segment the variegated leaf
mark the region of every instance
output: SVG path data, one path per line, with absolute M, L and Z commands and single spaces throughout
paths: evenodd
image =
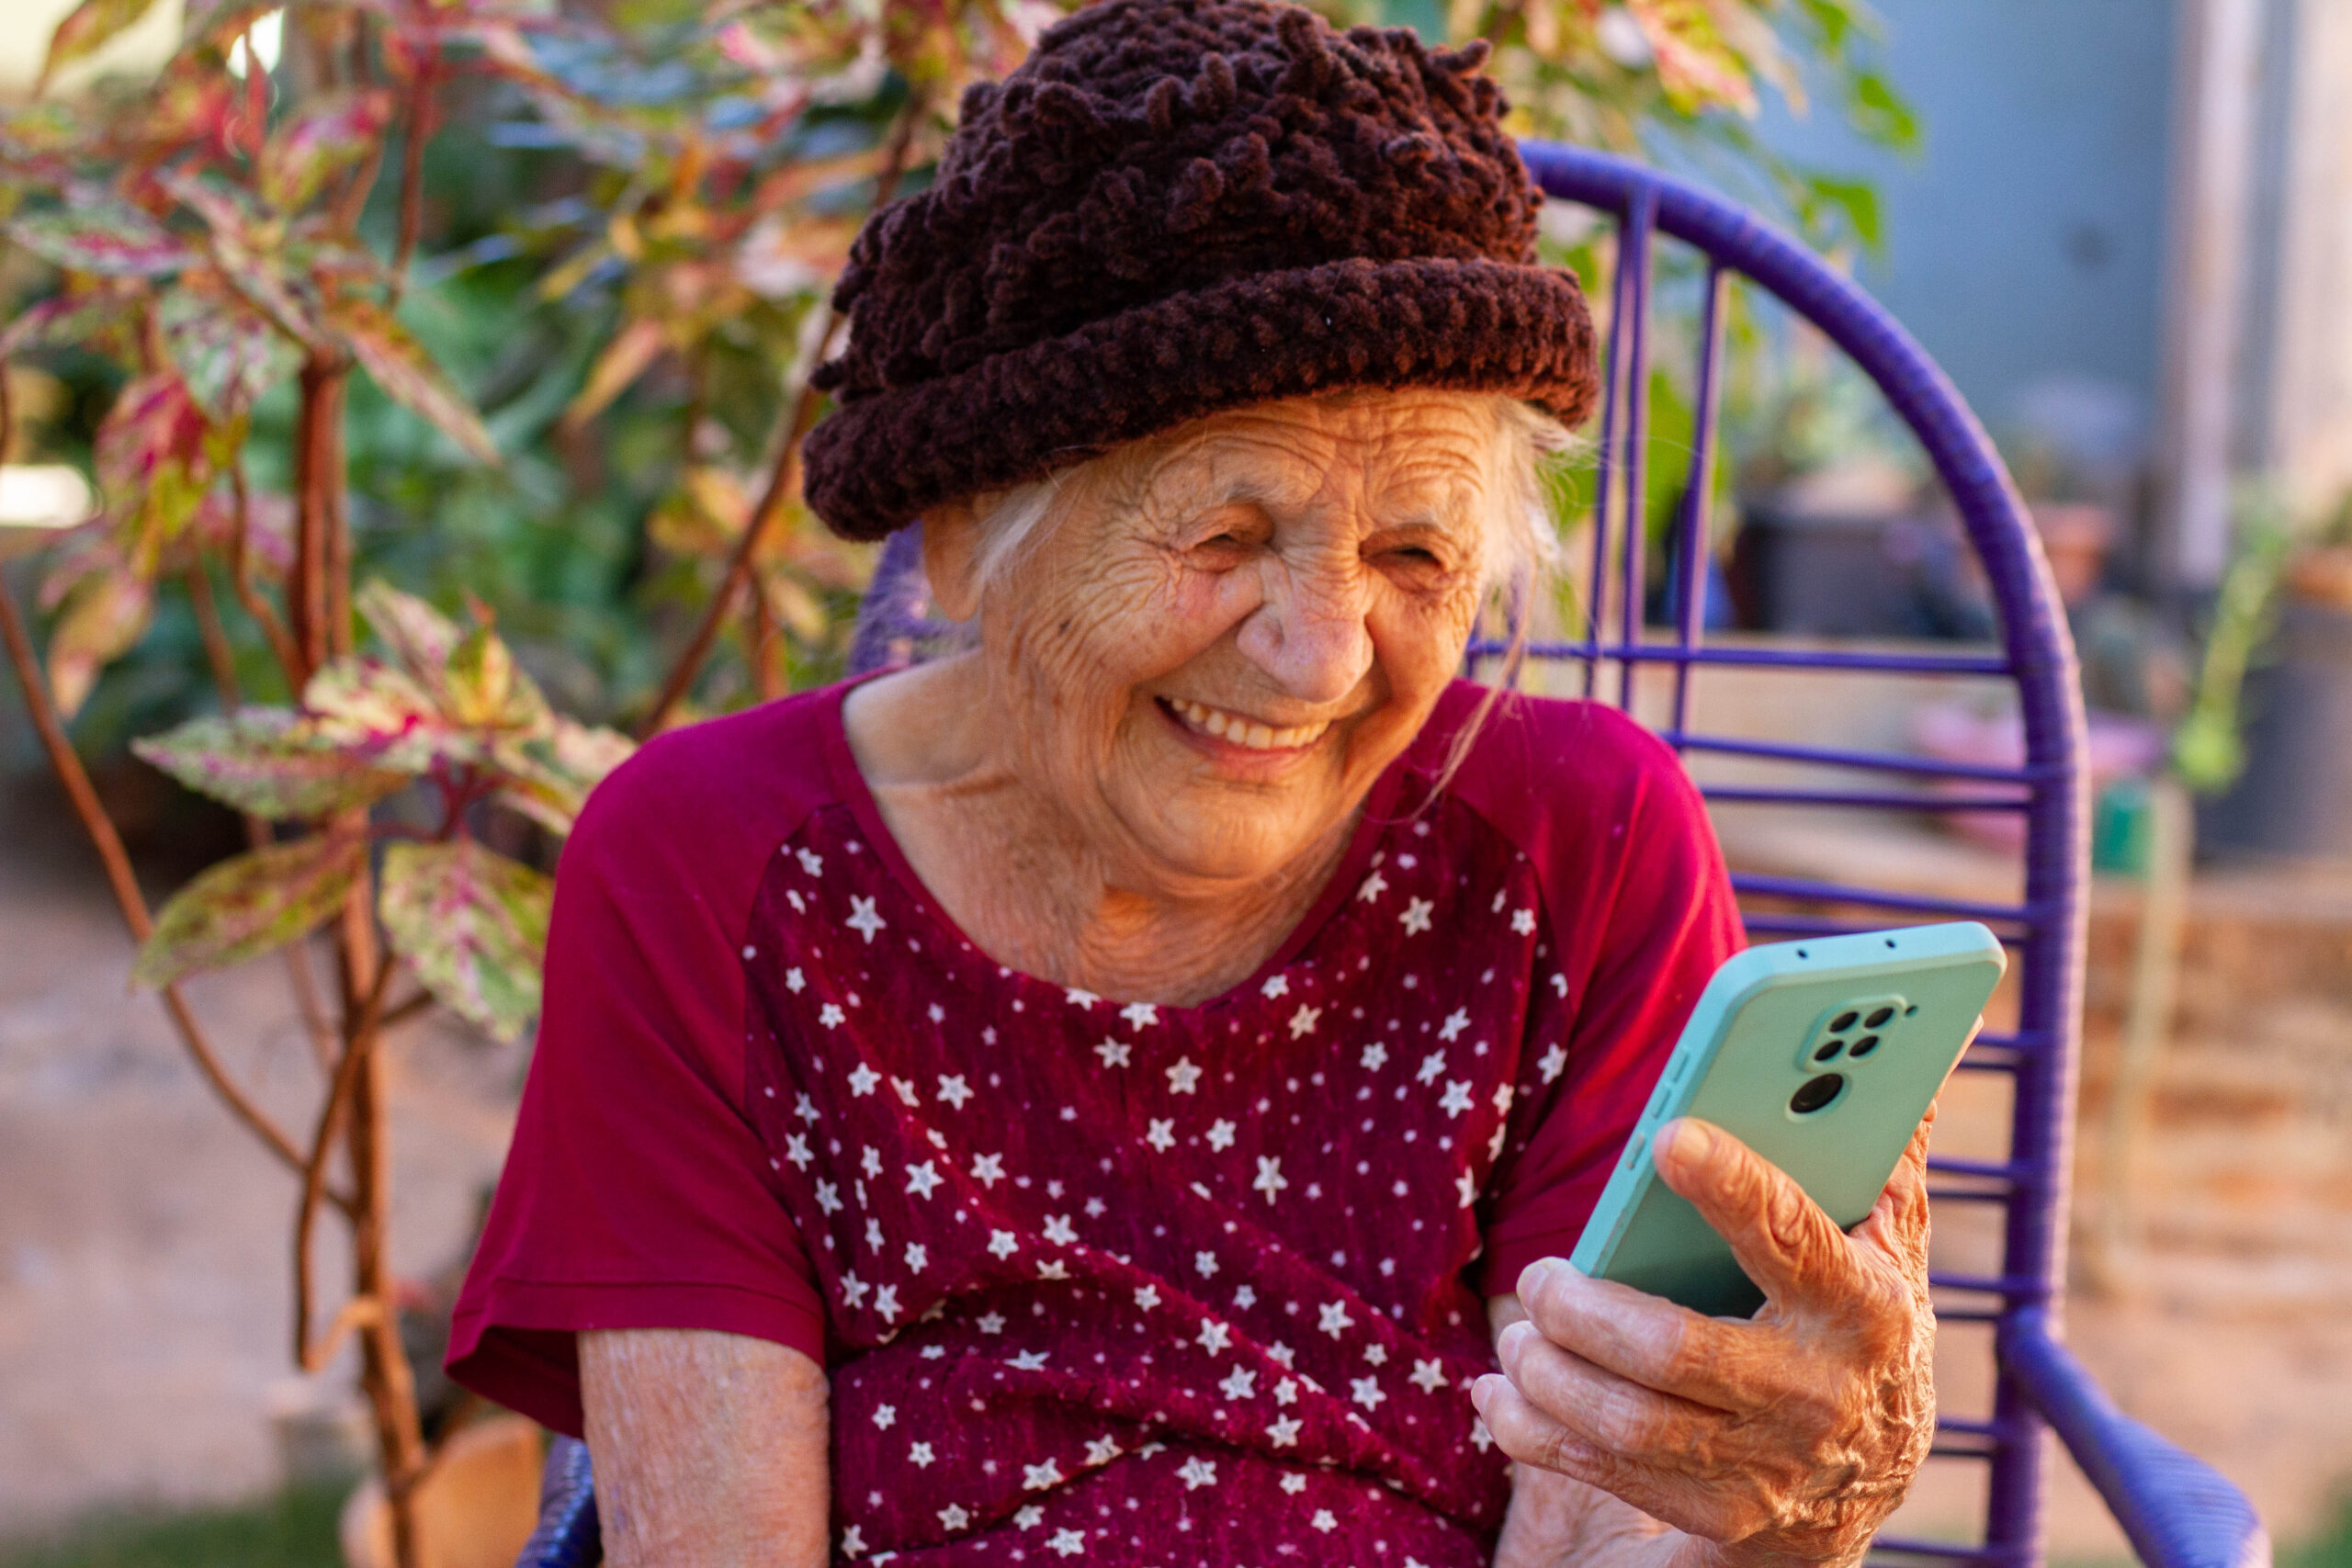
M 42 87 L 64 66 L 92 54 L 137 23 L 153 7 L 154 0 L 84 0 L 54 28 L 39 80 Z
M 423 599 L 393 589 L 381 579 L 371 578 L 361 586 L 355 597 L 356 607 L 413 679 L 431 689 L 436 689 L 449 660 L 465 635 L 454 623 Z
M 232 716 L 196 718 L 164 734 L 132 742 L 133 752 L 191 789 L 248 813 L 271 819 L 320 818 L 339 810 L 369 805 L 408 784 L 410 774 L 374 766 L 323 739 L 300 716 L 287 710 L 246 708 Z
M 132 972 L 135 984 L 160 987 L 192 972 L 232 965 L 281 947 L 312 931 L 336 912 L 366 868 L 368 844 L 358 835 L 325 834 L 256 850 L 213 866 L 169 900 L 159 913 L 154 931 L 140 951 Z
M 498 462 L 497 446 L 476 412 L 403 325 L 379 305 L 359 299 L 346 299 L 332 307 L 326 322 L 385 393 L 446 433 L 481 462 Z
M 391 94 L 382 88 L 330 92 L 310 101 L 269 135 L 260 158 L 256 181 L 264 198 L 282 211 L 297 210 L 310 202 L 331 177 L 359 162 L 381 139 L 395 111 Z
M 164 297 L 158 312 L 166 347 L 195 403 L 214 423 L 230 423 L 245 414 L 268 388 L 294 373 L 300 363 L 300 350 L 266 322 L 235 301 L 176 289 Z
M 130 311 L 132 301 L 117 293 L 90 291 L 58 295 L 20 310 L 0 333 L 0 359 L 7 359 L 30 349 L 84 345 L 122 321 Z
M 6 224 L 7 236 L 27 250 L 56 265 L 74 271 L 109 276 L 165 277 L 185 269 L 198 259 L 195 252 L 143 211 L 109 197 L 76 201 L 69 208 L 22 216 Z
M 536 683 L 515 665 L 510 650 L 489 625 L 476 626 L 452 653 L 445 671 L 444 685 L 450 718 L 465 727 L 535 732 L 543 730 L 554 716 Z
M 208 424 L 184 381 L 174 372 L 161 371 L 140 377 L 125 386 L 97 433 L 95 456 L 98 479 L 120 547 L 136 570 L 152 575 L 164 548 L 175 539 L 199 504 L 211 474 L 207 448 Z
M 553 882 L 542 874 L 467 840 L 449 843 L 396 843 L 387 852 L 378 908 L 393 946 L 434 996 L 477 1027 L 503 1041 L 518 1037 L 538 1008 Z
M 408 675 L 372 658 L 356 657 L 337 660 L 317 671 L 304 688 L 302 705 L 317 736 L 373 766 L 414 773 L 425 773 L 438 761 L 471 761 L 480 750 L 464 733 L 448 728 L 432 693 Z
M 499 798 L 556 834 L 568 836 L 591 790 L 636 749 L 627 737 L 607 728 L 591 727 L 559 716 L 547 735 L 501 742 L 492 754 L 492 763 L 506 778 Z
M 48 673 L 52 694 L 61 713 L 70 717 L 79 709 L 106 666 L 135 646 L 148 626 L 155 603 L 152 583 L 121 565 L 118 558 L 113 563 L 79 580 L 63 595 L 63 609 L 51 632 L 48 647 Z

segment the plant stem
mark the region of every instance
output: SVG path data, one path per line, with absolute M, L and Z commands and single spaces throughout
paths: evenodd
M 418 243 L 422 225 L 422 165 L 424 146 L 435 130 L 435 92 L 440 65 L 437 36 L 418 65 L 411 89 L 408 120 L 403 141 L 397 246 L 390 267 L 389 308 L 396 308 L 405 288 L 410 266 Z
M 300 374 L 300 394 L 295 435 L 295 496 L 297 517 L 294 559 L 286 595 L 297 656 L 295 688 L 299 691 L 327 660 L 329 528 L 330 507 L 322 492 L 333 480 L 325 461 L 334 445 L 328 427 L 338 410 L 332 391 L 335 373 L 329 362 L 315 355 L 306 360 Z
M 670 672 L 653 705 L 637 728 L 639 739 L 658 732 L 690 689 L 716 639 L 719 628 L 747 581 L 764 537 L 781 519 L 798 489 L 800 451 L 803 439 L 814 422 L 820 395 L 806 373 L 783 428 L 783 438 L 766 486 L 736 546 L 724 576 L 690 639 Z M 919 87 L 911 92 L 893 129 L 885 163 L 877 176 L 874 208 L 877 210 L 891 200 L 903 176 L 914 133 L 927 107 L 927 94 Z M 810 370 L 825 361 L 845 318 L 830 307 L 825 327 L 809 362 Z
M 188 566 L 184 579 L 199 630 L 208 665 L 224 711 L 232 713 L 243 705 L 234 664 L 233 651 L 221 621 L 209 578 L 201 561 Z
M 291 693 L 299 698 L 301 685 L 300 653 L 277 611 L 254 586 L 251 576 L 250 540 L 252 519 L 250 493 L 241 455 L 230 467 L 230 479 L 237 513 L 230 543 L 229 564 L 232 588 L 241 606 L 254 622 L 269 644 Z
M 153 925 L 119 837 L 67 737 L 10 592 L 0 580 L 0 631 L 32 718 L 52 768 L 98 854 L 125 921 L 136 941 L 146 942 Z M 301 1170 L 305 1162 L 291 1138 L 230 1078 L 175 983 L 160 988 L 161 1000 L 200 1073 L 232 1112 L 292 1170 Z

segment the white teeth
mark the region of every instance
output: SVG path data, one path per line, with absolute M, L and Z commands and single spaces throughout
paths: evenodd
M 1278 728 L 1189 700 L 1170 698 L 1170 705 L 1193 729 L 1253 750 L 1287 750 L 1306 746 L 1321 737 L 1329 723 Z

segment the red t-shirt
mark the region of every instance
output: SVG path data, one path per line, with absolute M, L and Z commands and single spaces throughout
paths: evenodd
M 1498 705 L 1444 793 L 1428 793 L 1480 690 L 1457 683 L 1410 750 L 1376 784 L 1342 863 L 1312 912 L 1250 981 L 1192 1009 L 1101 998 L 1001 967 L 969 944 L 899 856 L 846 745 L 839 686 L 659 738 L 597 790 L 562 856 L 547 969 L 545 1016 L 511 1154 L 456 1320 L 450 1370 L 463 1382 L 561 1431 L 581 1430 L 576 1330 L 683 1326 L 741 1333 L 797 1348 L 829 1371 L 836 1550 L 946 1565 L 1084 1556 L 1097 1562 L 1258 1562 L 1305 1550 L 1322 1562 L 1483 1565 L 1508 1496 L 1507 1467 L 1467 1404 L 1470 1381 L 1493 1366 L 1483 1304 L 1533 1258 L 1570 1250 L 1699 991 L 1742 936 L 1704 808 L 1670 750 L 1612 708 L 1511 695 Z

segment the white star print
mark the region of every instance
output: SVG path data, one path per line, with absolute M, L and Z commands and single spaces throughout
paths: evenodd
M 1065 1479 L 1058 1469 L 1057 1461 L 1049 1458 L 1041 1464 L 1023 1464 L 1023 1486 L 1026 1490 L 1043 1490 L 1059 1484 Z
M 1296 1040 L 1312 1032 L 1319 1020 L 1322 1009 L 1301 1005 L 1289 1021 L 1288 1026 L 1293 1040 Z
M 1292 1367 L 1295 1361 L 1295 1352 L 1284 1343 L 1278 1340 L 1269 1347 L 1267 1352 L 1269 1358 L 1287 1368 Z
M 865 1295 L 870 1288 L 865 1282 L 860 1280 L 854 1271 L 844 1271 L 839 1288 L 845 1303 L 854 1309 L 862 1305 Z
M 1306 1478 L 1304 1474 L 1294 1472 L 1283 1475 L 1279 1484 L 1283 1492 L 1295 1495 L 1305 1490 L 1307 1483 Z
M 1255 1371 L 1237 1366 L 1219 1386 L 1226 1400 L 1236 1401 L 1250 1397 L 1254 1393 Z
M 1206 1134 L 1206 1141 L 1213 1151 L 1221 1152 L 1230 1147 L 1235 1140 L 1236 1125 L 1231 1120 L 1220 1119 L 1212 1123 Z
M 869 945 L 875 934 L 887 924 L 876 911 L 876 901 L 873 897 L 852 895 L 851 900 L 853 914 L 845 923 L 852 929 L 858 931 Z
M 1424 1058 L 1416 1074 L 1417 1081 L 1427 1086 L 1443 1073 L 1446 1063 L 1446 1055 L 1442 1050 L 1431 1054 Z
M 1368 1410 L 1374 1409 L 1387 1397 L 1374 1377 L 1366 1377 L 1351 1380 L 1352 1400 Z
M 1123 1067 L 1129 1065 L 1131 1057 L 1131 1044 L 1110 1038 L 1106 1038 L 1093 1048 L 1105 1068 Z
M 862 1540 L 861 1527 L 851 1526 L 843 1533 L 841 1543 L 841 1550 L 844 1556 L 854 1559 L 863 1554 L 866 1549 Z
M 1009 1258 L 1017 1248 L 1018 1243 L 1014 1232 L 1005 1230 L 993 1230 L 987 1249 L 1000 1258 Z
M 1215 1484 L 1216 1480 L 1214 1463 L 1196 1455 L 1188 1459 L 1178 1473 L 1186 1483 L 1187 1491 L 1195 1490 L 1202 1486 Z
M 878 1251 L 884 1247 L 885 1240 L 878 1219 L 869 1217 L 866 1223 L 865 1239 L 869 1248 Z
M 1498 1086 L 1492 1100 L 1493 1104 L 1498 1113 L 1507 1113 L 1515 1098 L 1515 1088 L 1508 1083 Z
M 1361 1065 L 1364 1069 L 1375 1071 L 1384 1066 L 1388 1056 L 1387 1049 L 1383 1043 L 1376 1042 L 1366 1046 L 1362 1054 Z
M 1380 871 L 1375 868 L 1366 877 L 1357 890 L 1356 897 L 1359 901 L 1372 901 L 1376 899 L 1388 886 Z
M 822 1212 L 829 1215 L 839 1212 L 843 1206 L 840 1198 L 838 1187 L 831 1183 L 820 1179 L 816 1185 L 816 1200 Z
M 873 1424 L 878 1428 L 886 1429 L 894 1424 L 897 1414 L 894 1404 L 883 1404 L 876 1407 L 873 1416 Z
M 813 1123 L 820 1118 L 810 1097 L 805 1093 L 797 1094 L 795 1111 L 805 1122 Z
M 1349 1316 L 1344 1300 L 1324 1304 L 1319 1310 L 1318 1329 L 1337 1338 L 1348 1328 L 1353 1325 L 1352 1319 Z
M 927 1265 L 928 1258 L 926 1247 L 919 1243 L 909 1243 L 905 1250 L 904 1257 L 905 1265 L 910 1272 L 921 1272 Z
M 1196 1252 L 1193 1261 L 1195 1271 L 1204 1277 L 1214 1276 L 1218 1270 L 1218 1263 L 1213 1253 L 1206 1251 Z
M 1001 1334 L 1005 1326 L 1006 1320 L 1002 1314 L 992 1312 L 981 1315 L 975 1321 L 979 1333 L 989 1335 Z
M 1161 1300 L 1155 1285 L 1147 1284 L 1136 1289 L 1134 1294 L 1134 1299 L 1138 1309 L 1147 1311 L 1153 1310 Z
M 805 988 L 806 982 L 802 970 L 797 966 L 788 969 L 785 981 L 787 990 L 796 995 Z
M 1001 1165 L 1002 1154 L 990 1154 L 976 1156 L 971 1175 L 973 1179 L 990 1188 L 998 1181 L 1005 1179 Z
M 1196 1085 L 1203 1074 L 1203 1069 L 1192 1063 L 1188 1057 L 1181 1057 L 1177 1063 L 1167 1068 L 1170 1094 L 1192 1094 L 1196 1092 Z
M 1266 979 L 1261 987 L 1261 996 L 1270 999 L 1287 995 L 1289 990 L 1289 981 L 1286 974 L 1279 973 Z
M 945 1015 L 944 1010 L 940 1005 L 934 1002 L 929 1005 L 926 1010 L 926 1016 L 934 1023 L 940 1023 L 944 1021 Z
M 1150 1119 L 1145 1141 L 1159 1152 L 1164 1153 L 1175 1145 L 1176 1140 L 1172 1131 L 1172 1119 Z
M 1085 1545 L 1083 1533 L 1078 1529 L 1063 1528 L 1057 1529 L 1048 1543 L 1050 1549 L 1066 1557 L 1082 1552 Z
M 1220 1353 L 1227 1348 L 1230 1340 L 1230 1330 L 1228 1325 L 1214 1320 L 1206 1320 L 1202 1323 L 1197 1341 L 1202 1349 L 1212 1356 Z
M 1457 1174 L 1456 1182 L 1459 1207 L 1466 1209 L 1472 1207 L 1476 1201 L 1476 1190 L 1475 1179 L 1469 1171 L 1465 1170 Z
M 1043 1234 L 1048 1242 L 1060 1246 L 1069 1246 L 1076 1243 L 1077 1238 L 1069 1215 L 1054 1215 L 1046 1217 Z
M 1457 1116 L 1466 1111 L 1473 1102 L 1468 1081 L 1455 1080 L 1450 1082 L 1440 1102 L 1441 1108 L 1450 1115 Z
M 807 874 L 812 877 L 821 876 L 822 858 L 804 847 L 795 852 L 797 857 Z
M 1310 1521 L 1313 1528 L 1327 1533 L 1337 1529 L 1338 1521 L 1329 1508 L 1316 1510 Z
M 1098 1196 L 1090 1196 L 1083 1205 L 1083 1210 L 1091 1218 L 1101 1218 L 1107 1211 L 1107 1204 Z
M 1123 1451 L 1114 1438 L 1107 1434 L 1102 1437 L 1090 1441 L 1087 1446 L 1086 1464 L 1091 1467 L 1105 1464 L 1119 1456 Z
M 1091 1009 L 1101 998 L 1096 994 L 1079 988 L 1067 988 L 1066 995 L 1070 1003 L 1084 1009 Z
M 934 1168 L 934 1162 L 927 1160 L 919 1165 L 907 1167 L 908 1182 L 906 1190 L 909 1193 L 928 1199 L 944 1179 Z
M 1433 1393 L 1446 1386 L 1448 1382 L 1441 1363 L 1437 1359 L 1417 1359 L 1409 1380 L 1426 1393 Z
M 1038 1278 L 1042 1280 L 1063 1280 L 1069 1278 L 1065 1264 L 1057 1259 L 1041 1261 L 1038 1266 Z
M 864 1148 L 861 1168 L 867 1178 L 876 1179 L 881 1175 L 883 1168 L 882 1158 L 878 1150 L 871 1145 Z M 862 1203 L 865 1201 L 861 1191 L 858 1199 Z
M 875 1312 L 887 1322 L 896 1317 L 899 1312 L 896 1285 L 882 1285 L 876 1288 Z
M 861 1097 L 872 1093 L 881 1081 L 882 1075 L 876 1072 L 869 1066 L 862 1064 L 848 1076 L 854 1096 Z
M 919 1467 L 926 1468 L 935 1461 L 931 1443 L 919 1441 L 911 1444 L 909 1455 L 910 1461 Z
M 962 1075 L 942 1075 L 939 1078 L 938 1095 L 940 1100 L 958 1111 L 974 1096 Z
M 961 1530 L 969 1523 L 969 1516 L 962 1506 L 952 1504 L 937 1513 L 943 1527 L 949 1530 Z
M 1016 1353 L 1012 1363 L 1016 1370 L 1028 1371 L 1042 1370 L 1048 1358 L 1048 1352 L 1035 1350 Z
M 1423 933 L 1430 929 L 1433 905 L 1430 900 L 1416 897 L 1409 899 L 1407 908 L 1399 918 L 1408 935 Z
M 1273 1397 L 1278 1404 L 1286 1407 L 1295 1403 L 1298 1393 L 1297 1383 L 1292 1379 L 1286 1378 L 1280 1381 L 1273 1389 Z
M 909 1079 L 893 1077 L 890 1081 L 894 1089 L 903 1103 L 910 1108 L 919 1108 L 921 1102 L 914 1084 Z
M 1560 1077 L 1564 1069 L 1567 1055 L 1563 1046 L 1555 1043 L 1540 1058 L 1538 1064 L 1543 1081 L 1547 1084 L 1554 1082 Z
M 1567 994 L 1568 987 L 1565 975 L 1555 972 L 1550 978 L 1550 983 L 1558 997 L 1565 998 Z
M 1273 1203 L 1278 1192 L 1289 1185 L 1288 1180 L 1280 1174 L 1280 1162 L 1278 1157 L 1258 1156 L 1258 1175 L 1252 1184 L 1254 1190 L 1264 1194 L 1269 1204 Z
M 1043 1520 L 1044 1511 L 1039 1506 L 1028 1505 L 1017 1511 L 1013 1517 L 1016 1527 L 1024 1529 L 1034 1529 Z
M 1446 1017 L 1438 1032 L 1438 1038 L 1449 1043 L 1453 1043 L 1468 1027 L 1469 1018 L 1466 1010 L 1457 1008 Z
M 1283 1416 L 1278 1418 L 1266 1428 L 1266 1433 L 1271 1442 L 1277 1447 L 1291 1446 L 1295 1444 L 1303 1424 L 1295 1417 Z
M 797 1169 L 805 1170 L 814 1157 L 805 1137 L 799 1134 L 790 1134 L 786 1139 L 786 1155 Z
M 1247 1309 L 1255 1305 L 1257 1298 L 1253 1288 L 1245 1284 L 1237 1290 L 1234 1299 L 1237 1308 Z
M 1532 908 L 1523 908 L 1512 912 L 1511 926 L 1513 932 L 1520 934 L 1532 934 L 1536 926 L 1536 915 Z
M 1138 1029 L 1157 1022 L 1157 1008 L 1155 1004 L 1145 1002 L 1135 1002 L 1127 1005 L 1121 1010 L 1121 1016 L 1131 1027 Z
M 1385 1347 L 1376 1342 L 1366 1346 L 1364 1352 L 1364 1359 L 1366 1362 L 1374 1366 L 1385 1365 L 1387 1359 L 1387 1351 Z
M 1475 1416 L 1471 1437 L 1471 1440 L 1480 1452 L 1484 1453 L 1493 1447 L 1494 1439 L 1482 1419 Z
M 845 1014 L 840 1006 L 831 1002 L 827 1002 L 820 1009 L 819 1021 L 823 1027 L 830 1029 L 837 1027 L 845 1021 Z

